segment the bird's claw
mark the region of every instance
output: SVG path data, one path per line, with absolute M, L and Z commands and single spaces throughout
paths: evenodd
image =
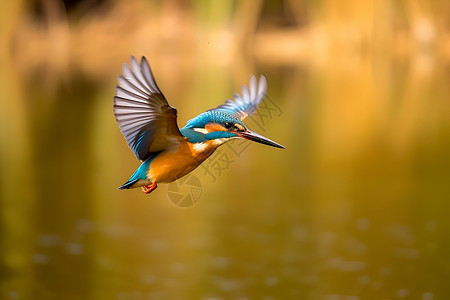
M 155 188 L 156 190 L 157 186 L 156 182 L 154 182 L 150 185 L 146 185 L 141 187 L 142 192 L 146 193 L 144 194 L 148 194 L 151 193 Z

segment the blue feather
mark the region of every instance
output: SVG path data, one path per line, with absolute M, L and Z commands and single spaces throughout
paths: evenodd
M 206 141 L 205 134 L 203 133 L 195 131 L 193 128 L 185 128 L 187 127 L 179 129 L 181 133 L 186 139 L 187 137 L 188 142 L 193 143 L 200 143 Z
M 130 188 L 133 184 L 140 180 L 146 180 L 147 178 L 147 173 L 150 165 L 153 160 L 157 157 L 160 152 L 159 152 L 155 154 L 146 159 L 133 174 L 129 180 L 117 189 L 126 189 Z
M 237 123 L 241 125 L 245 128 L 245 126 L 240 119 L 228 113 L 218 110 L 209 110 L 188 121 L 185 128 L 204 128 L 207 123 L 213 123 L 222 124 L 226 122 Z
M 149 145 L 153 139 L 154 134 L 156 129 L 153 125 L 153 127 L 148 126 L 150 127 L 148 130 L 143 132 L 139 137 L 132 149 L 137 157 L 142 159 L 143 160 L 147 159 L 146 158 L 146 157 L 149 153 L 148 149 Z
M 207 134 L 205 135 L 206 139 L 211 140 L 223 138 L 227 138 L 238 137 L 238 135 L 234 133 L 226 131 L 214 131 Z

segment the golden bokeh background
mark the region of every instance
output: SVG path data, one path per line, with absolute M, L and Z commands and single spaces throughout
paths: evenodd
M 0 252 L 0 299 L 316 299 L 339 300 L 374 299 L 449 299 L 450 165 L 450 2 L 442 0 L 370 1 L 341 0 L 153 1 L 84 0 L 80 1 L 32 0 L 28 1 L 3 1 L 0 6 L 0 166 L 1 241 Z M 139 165 L 117 127 L 112 110 L 112 99 L 122 65 L 132 55 L 148 57 L 158 84 L 171 105 L 178 109 L 178 125 L 231 97 L 252 74 L 264 74 L 268 80 L 268 96 L 258 115 L 246 121 L 250 128 L 286 146 L 286 151 L 249 143 L 225 145 L 201 167 L 175 186 L 160 185 L 150 196 L 136 190 L 116 191 Z M 198 197 L 195 205 L 174 206 L 172 195 Z

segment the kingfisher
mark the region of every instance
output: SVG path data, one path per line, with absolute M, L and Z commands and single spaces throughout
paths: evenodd
M 169 105 L 156 83 L 147 59 L 142 57 L 140 64 L 135 57 L 131 56 L 130 64 L 123 64 L 123 74 L 118 76 L 113 108 L 116 121 L 130 148 L 142 163 L 127 182 L 117 189 L 141 188 L 144 193 L 148 194 L 157 188 L 157 183 L 169 183 L 181 178 L 195 169 L 211 155 L 220 146 L 233 139 L 244 139 L 279 148 L 285 147 L 263 136 L 248 129 L 242 120 L 253 114 L 264 97 L 267 89 L 267 82 L 265 77 L 261 75 L 258 82 L 253 74 L 250 79 L 249 87 L 243 85 L 241 94 L 235 93 L 234 100 L 228 100 L 223 104 L 200 114 L 187 122 L 186 126 L 180 129 L 177 124 L 177 110 Z

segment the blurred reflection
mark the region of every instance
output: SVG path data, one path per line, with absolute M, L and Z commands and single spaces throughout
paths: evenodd
M 449 41 L 447 24 L 450 8 L 446 1 L 309 1 L 134 1 L 68 1 L 44 0 L 2 2 L 0 13 L 0 111 L 1 289 L 1 299 L 226 299 L 230 298 L 293 299 L 379 299 L 384 298 L 447 299 L 450 295 L 446 280 L 449 274 L 447 238 L 450 224 L 447 216 L 450 172 Z M 256 120 L 249 127 L 284 144 L 287 149 L 279 153 L 258 145 L 239 145 L 223 149 L 227 165 L 218 171 L 210 160 L 216 180 L 202 168 L 195 171 L 197 192 L 201 188 L 201 198 L 192 206 L 181 208 L 174 205 L 164 185 L 148 197 L 138 191 L 115 190 L 139 166 L 118 129 L 112 113 L 112 98 L 117 75 L 131 54 L 148 56 L 160 88 L 179 113 L 179 124 L 232 96 L 251 73 L 267 75 L 269 103 L 276 105 L 271 116 L 263 108 L 264 122 Z M 189 189 L 180 185 L 175 192 L 188 193 Z

